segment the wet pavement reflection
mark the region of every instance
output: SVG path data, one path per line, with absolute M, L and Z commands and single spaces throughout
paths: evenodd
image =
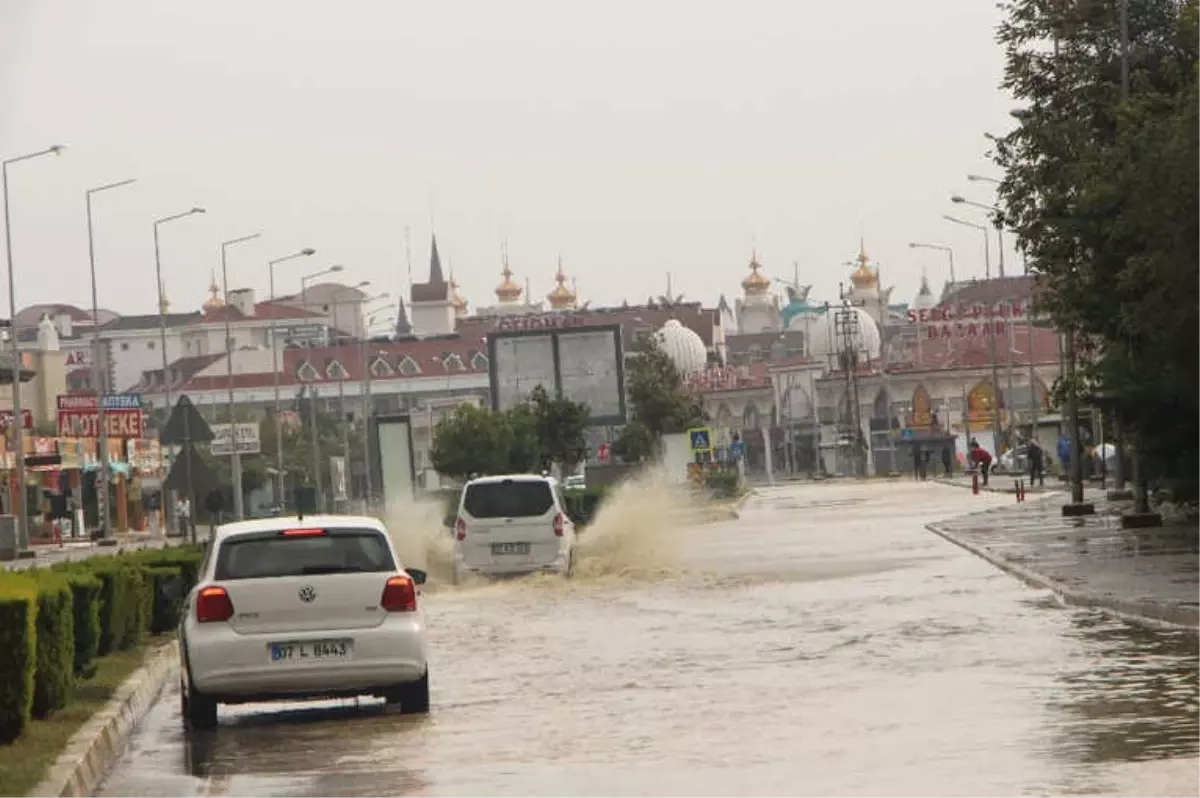
M 105 795 L 440 795 L 785 794 L 796 795 L 1195 794 L 1198 755 L 1197 644 L 1194 635 L 1142 628 L 1088 611 L 1070 610 L 925 530 L 923 524 L 1010 501 L 1003 495 L 973 496 L 958 488 L 908 482 L 791 486 L 765 490 L 743 508 L 740 520 L 666 532 L 656 507 L 615 507 L 590 552 L 594 560 L 572 583 L 544 577 L 430 590 L 424 600 L 431 630 L 433 709 L 429 717 L 398 717 L 374 701 L 224 707 L 215 734 L 189 735 L 180 729 L 177 689 L 169 690 L 139 728 L 123 760 L 101 790 Z

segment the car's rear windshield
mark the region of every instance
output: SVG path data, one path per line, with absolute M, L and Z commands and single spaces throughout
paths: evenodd
M 267 532 L 233 538 L 220 544 L 214 578 L 220 581 L 232 580 L 361 572 L 386 572 L 395 570 L 395 563 L 384 535 L 373 529 L 341 528 L 318 534 L 289 534 L 284 531 Z
M 507 480 L 499 482 L 479 483 L 467 486 L 463 509 L 473 518 L 539 517 L 546 514 L 554 505 L 553 495 L 548 482 L 537 480 Z

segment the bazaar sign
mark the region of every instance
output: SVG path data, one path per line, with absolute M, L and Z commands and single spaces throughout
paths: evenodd
M 924 328 L 928 339 L 985 337 L 1004 334 L 1009 322 L 1028 322 L 1032 316 L 1032 302 L 1028 300 L 1005 300 L 990 306 L 983 303 L 965 304 L 954 306 L 941 306 L 933 308 L 907 311 L 909 323 Z
M 506 316 L 499 319 L 494 328 L 499 331 L 522 331 L 558 329 L 583 326 L 585 321 L 582 316 L 574 314 L 548 314 L 540 315 Z
M 57 397 L 58 406 L 57 419 L 59 437 L 98 438 L 100 430 L 100 401 L 96 395 L 61 395 Z M 104 396 L 104 429 L 107 437 L 123 439 L 144 437 L 144 427 L 140 396 L 136 394 L 110 394 Z

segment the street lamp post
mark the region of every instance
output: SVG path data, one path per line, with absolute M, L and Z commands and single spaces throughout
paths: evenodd
M 230 246 L 259 238 L 262 233 L 256 233 L 222 242 L 221 247 L 222 288 L 225 301 L 225 331 L 227 355 L 228 402 L 228 419 L 232 452 L 232 485 L 235 519 L 241 521 L 244 517 L 244 498 L 242 494 L 242 476 L 241 459 L 236 437 L 236 429 L 234 413 L 235 409 L 234 370 L 233 364 L 234 352 L 229 305 L 229 296 L 227 266 L 227 251 Z
M 361 334 L 359 340 L 359 356 L 362 373 L 360 381 L 360 388 L 364 436 L 363 454 L 365 502 L 369 512 L 372 499 L 373 488 L 370 470 L 370 438 L 369 419 L 371 415 L 370 375 L 369 370 L 367 342 L 370 337 L 370 328 L 376 316 L 386 309 L 379 309 L 368 314 L 364 311 Z M 362 301 L 364 305 L 375 301 L 391 298 L 388 291 Z
M 24 443 L 23 412 L 21 390 L 22 361 L 19 351 L 16 322 L 15 278 L 12 252 L 11 223 L 8 184 L 8 168 L 11 164 L 48 155 L 60 155 L 65 145 L 52 145 L 46 149 L 3 160 L 0 164 L 0 188 L 4 209 L 5 245 L 9 296 L 10 326 L 9 332 L 12 349 L 12 391 L 13 420 L 12 424 L 15 478 L 18 484 L 15 506 L 13 510 L 16 520 L 18 549 L 27 550 L 29 546 L 28 527 L 25 497 Z
M 166 223 L 206 212 L 204 207 L 194 207 L 188 211 L 159 219 L 154 221 L 153 228 L 156 280 L 158 292 L 158 301 L 160 321 L 160 346 L 163 371 L 165 424 L 165 418 L 169 416 L 171 409 L 170 381 L 168 373 L 169 365 L 166 338 L 166 313 L 165 288 L 162 274 L 159 239 L 159 227 Z
M 947 215 L 943 215 L 944 220 L 963 226 L 975 229 L 983 232 L 985 245 L 984 253 L 985 267 L 985 279 L 990 279 L 990 239 L 987 226 L 971 222 Z
M 319 511 L 325 509 L 324 499 L 321 478 L 319 436 L 317 426 L 318 419 L 317 412 L 317 388 L 315 379 L 310 386 L 309 396 L 311 437 L 313 452 L 313 476 L 316 504 Z M 303 309 L 308 310 L 307 290 L 308 282 L 318 277 L 334 273 L 338 273 L 344 270 L 343 265 L 334 265 L 322 270 L 301 277 L 301 300 Z M 310 338 L 308 348 L 311 354 L 312 342 Z
M 348 469 L 350 461 L 349 428 L 345 410 L 345 399 L 344 388 L 346 373 L 345 367 L 339 360 L 338 389 L 338 404 L 339 422 L 341 429 L 343 462 L 344 468 Z M 344 294 L 355 292 L 370 285 L 370 281 L 361 281 L 361 282 L 342 291 L 335 293 L 332 299 L 333 309 L 333 323 L 334 329 L 339 331 L 337 318 L 340 302 L 339 297 Z M 360 299 L 356 302 L 361 305 L 362 300 Z
M 107 538 L 110 532 L 109 455 L 104 398 L 107 387 L 107 366 L 103 375 L 100 369 L 100 346 L 98 308 L 98 293 L 94 246 L 92 207 L 92 195 L 136 183 L 136 179 L 129 179 L 90 189 L 85 192 L 92 307 L 92 374 L 93 386 L 97 393 L 98 446 L 100 450 L 100 486 L 98 492 L 101 502 L 99 518 L 101 537 Z
M 992 212 L 993 225 L 996 231 L 998 242 L 998 261 L 999 277 L 1004 278 L 1005 274 L 1003 235 L 1003 212 L 997 207 L 968 200 L 961 196 L 955 195 L 950 198 L 955 204 L 963 204 Z
M 271 340 L 274 390 L 274 421 L 276 456 L 276 500 L 281 512 L 286 507 L 285 488 L 285 480 L 283 463 L 282 423 L 281 380 L 279 361 L 278 338 L 275 322 L 275 316 L 272 312 L 269 329 L 269 333 Z M 313 248 L 306 248 L 295 253 L 283 257 L 268 261 L 269 275 L 269 297 L 272 302 L 276 300 L 274 273 L 274 268 L 278 264 L 302 257 L 307 257 L 316 253 Z
M 949 274 L 951 285 L 956 282 L 953 248 L 945 245 L 916 242 L 910 242 L 908 246 L 911 248 L 921 248 L 942 251 L 947 254 L 949 263 Z

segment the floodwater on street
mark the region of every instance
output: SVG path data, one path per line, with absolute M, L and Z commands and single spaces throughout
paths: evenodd
M 217 732 L 191 735 L 180 728 L 177 685 L 169 688 L 142 724 L 101 795 L 172 795 L 845 795 L 1196 794 L 1198 753 L 1197 642 L 1193 635 L 1138 627 L 1088 611 L 1069 609 L 924 529 L 924 524 L 1014 500 L 936 484 L 838 482 L 762 489 L 736 520 L 688 527 L 658 489 L 632 485 L 583 537 L 586 553 L 576 579 L 532 578 L 449 588 L 438 582 L 442 549 L 406 538 L 406 561 L 433 571 L 424 604 L 430 630 L 432 707 L 429 717 L 398 716 L 375 701 L 223 707 Z

